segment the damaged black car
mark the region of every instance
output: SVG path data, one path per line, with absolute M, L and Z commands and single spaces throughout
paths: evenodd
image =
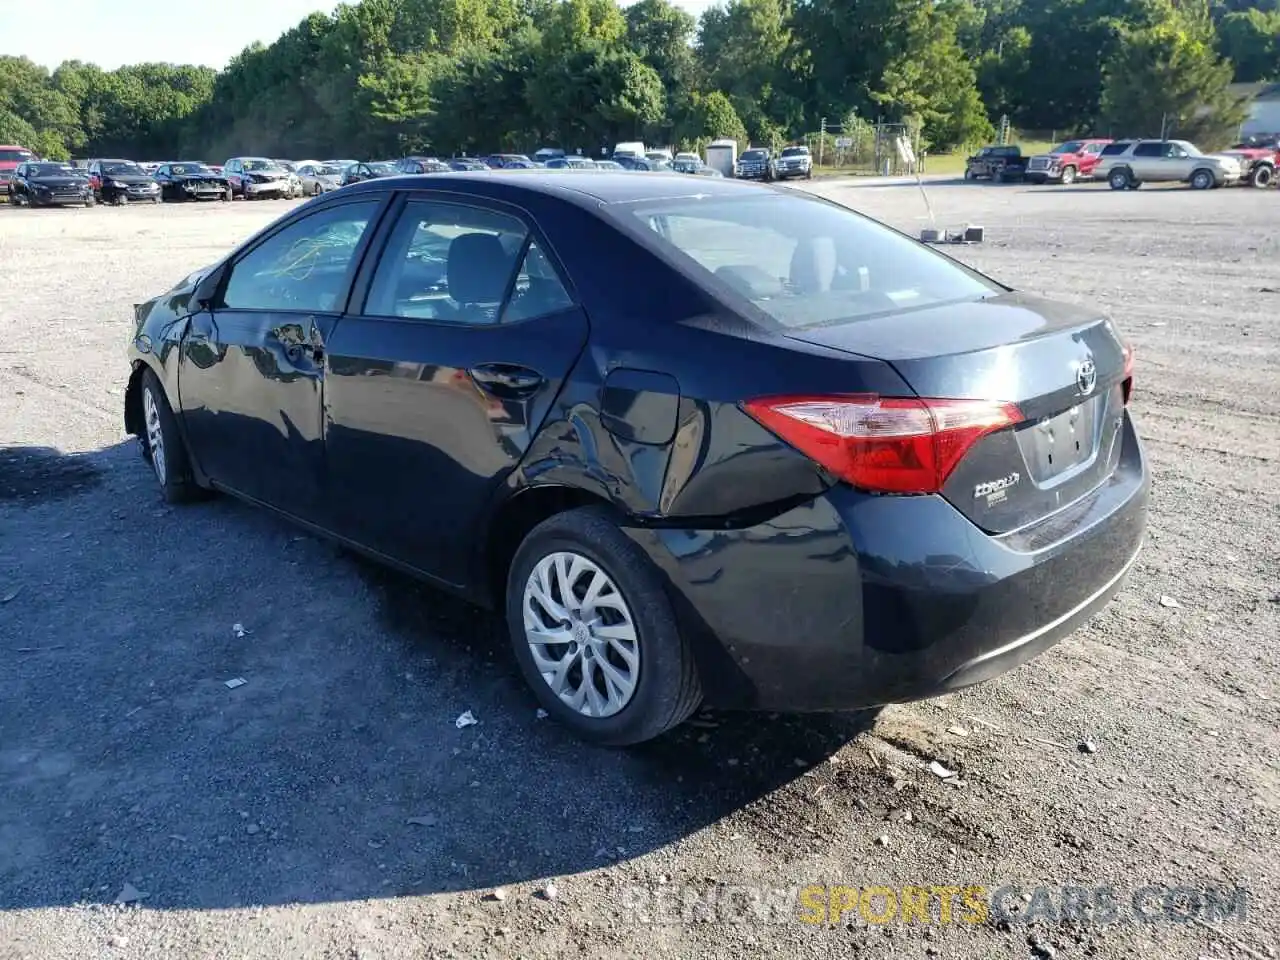
M 156 171 L 154 178 L 160 187 L 162 199 L 167 202 L 179 202 L 191 200 L 214 200 L 231 201 L 232 193 L 228 180 L 200 161 L 183 161 L 162 164 Z

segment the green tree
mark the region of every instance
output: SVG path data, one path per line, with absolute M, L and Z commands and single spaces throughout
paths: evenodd
M 1243 103 L 1231 93 L 1232 65 L 1217 55 L 1210 11 L 1206 0 L 1183 0 L 1177 7 L 1170 1 L 1163 11 L 1163 20 L 1150 26 L 1124 30 L 1118 48 L 1105 64 L 1101 107 L 1104 120 L 1117 135 L 1158 136 L 1162 130 L 1208 149 L 1217 149 L 1233 139 L 1246 114 Z
M 1218 22 L 1219 51 L 1234 64 L 1234 76 L 1237 81 L 1248 82 L 1276 79 L 1280 74 L 1280 12 L 1251 9 L 1227 14 Z

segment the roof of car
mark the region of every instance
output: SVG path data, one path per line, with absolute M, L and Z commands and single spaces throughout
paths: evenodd
M 529 170 L 475 171 L 459 171 L 449 174 L 432 174 L 429 178 L 411 175 L 368 181 L 343 189 L 352 192 L 393 190 L 416 181 L 423 187 L 435 190 L 462 189 L 485 184 L 523 191 L 560 196 L 566 199 L 588 197 L 608 204 L 700 196 L 738 196 L 771 188 L 757 184 L 728 179 L 698 179 L 694 183 L 688 175 L 675 173 L 643 173 L 588 170 L 538 168 Z

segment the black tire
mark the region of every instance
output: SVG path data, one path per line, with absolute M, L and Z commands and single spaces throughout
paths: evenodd
M 1275 176 L 1274 168 L 1270 165 L 1265 163 L 1260 163 L 1253 168 L 1249 175 L 1248 182 L 1250 186 L 1257 188 L 1265 188 L 1269 186 L 1273 183 Z
M 604 508 L 587 507 L 556 514 L 534 528 L 520 546 L 511 565 L 506 586 L 506 612 L 513 649 L 522 674 L 545 710 L 584 740 L 606 746 L 627 746 L 653 739 L 687 719 L 701 702 L 702 693 L 691 648 L 681 633 L 660 574 L 640 547 L 624 534 Z M 586 717 L 559 699 L 536 667 L 524 629 L 524 595 L 527 583 L 541 560 L 560 551 L 575 553 L 597 565 L 613 582 L 632 615 L 639 662 L 638 677 L 633 695 L 617 713 L 604 717 Z
M 1206 190 L 1211 188 L 1216 185 L 1216 179 L 1211 171 L 1203 168 L 1194 171 L 1189 181 L 1190 187 L 1197 190 Z
M 142 408 L 144 433 L 138 438 L 144 459 L 150 464 L 159 482 L 163 498 L 172 505 L 201 499 L 205 492 L 195 483 L 187 450 L 161 383 L 153 371 L 148 369 L 143 376 L 140 388 L 139 402 Z M 161 454 L 158 467 L 155 449 L 150 438 L 149 405 L 153 403 L 161 441 Z
M 220 198 L 223 202 L 230 202 L 234 200 L 234 192 L 232 186 L 227 186 Z
M 1077 172 L 1074 165 L 1067 165 L 1062 169 L 1061 181 L 1063 185 L 1070 185 L 1074 183 L 1076 179 Z
M 1109 185 L 1112 190 L 1123 190 L 1128 188 L 1132 182 L 1132 177 L 1129 171 L 1125 167 L 1111 171 L 1108 177 L 1108 181 Z
M 964 180 L 968 181 L 972 181 L 977 177 L 972 169 L 966 168 L 964 175 Z

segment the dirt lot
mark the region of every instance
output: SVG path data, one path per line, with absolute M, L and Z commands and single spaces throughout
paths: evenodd
M 866 717 L 705 716 L 666 740 L 628 753 L 586 749 L 534 713 L 494 621 L 225 498 L 185 510 L 166 508 L 120 422 L 130 305 L 172 284 L 283 210 L 282 203 L 49 211 L 0 210 L 0 938 L 0 958 L 135 958 L 704 957 L 1275 957 L 1280 838 L 1280 494 L 1280 273 L 1277 192 L 951 186 L 930 190 L 941 223 L 983 223 L 989 240 L 958 255 L 1015 286 L 1108 309 L 1137 346 L 1136 413 L 1156 477 L 1149 542 L 1123 594 L 1085 629 L 1033 663 L 983 688 Z M 830 923 L 810 924 L 788 887 L 1009 886 L 1016 914 L 954 910 L 950 923 L 877 922 L 887 905 L 874 896 Z M 914 233 L 928 221 L 917 189 L 830 184 L 815 188 Z M 1118 918 L 1071 919 L 1061 886 L 1114 888 Z M 1222 923 L 1192 893 L 1240 887 L 1249 894 Z M 926 768 L 935 759 L 961 775 L 945 783 Z M 481 723 L 459 730 L 453 720 L 469 708 Z

